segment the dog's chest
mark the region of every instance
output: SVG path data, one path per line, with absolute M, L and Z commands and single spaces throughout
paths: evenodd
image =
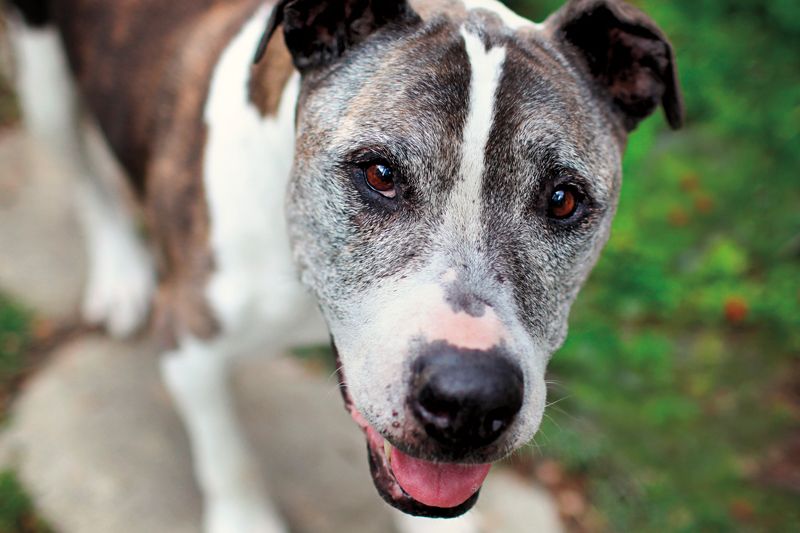
M 294 147 L 294 109 L 299 89 L 299 77 L 295 74 L 285 87 L 275 116 L 263 116 L 249 98 L 248 85 L 253 54 L 266 22 L 268 11 L 263 9 L 246 23 L 222 53 L 214 70 L 204 114 L 207 136 L 204 152 L 203 176 L 210 221 L 210 244 L 214 259 L 214 271 L 209 280 L 206 293 L 214 313 L 225 330 L 243 334 L 266 330 L 278 332 L 290 327 L 308 312 L 309 297 L 299 283 L 292 261 L 285 220 L 284 206 Z

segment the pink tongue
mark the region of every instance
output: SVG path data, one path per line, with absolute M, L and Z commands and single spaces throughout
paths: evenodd
M 420 503 L 433 507 L 444 508 L 456 507 L 471 497 L 480 488 L 490 469 L 492 464 L 474 465 L 442 464 L 434 463 L 410 457 L 396 449 L 392 449 L 391 456 L 391 466 L 396 479 L 405 492 Z

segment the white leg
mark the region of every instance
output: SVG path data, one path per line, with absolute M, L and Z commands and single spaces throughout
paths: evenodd
M 208 533 L 281 533 L 287 531 L 265 494 L 257 466 L 240 431 L 229 390 L 228 359 L 225 354 L 208 344 L 193 340 L 184 340 L 179 350 L 165 355 L 162 360 L 162 374 L 186 426 L 191 441 L 196 477 L 205 498 L 205 528 Z
M 480 521 L 475 511 L 471 511 L 458 518 L 452 519 L 433 519 L 416 517 L 405 514 L 398 511 L 394 511 L 394 523 L 398 533 L 478 533 L 482 531 L 478 524 Z
M 152 257 L 137 234 L 134 223 L 114 193 L 95 183 L 81 183 L 76 192 L 79 217 L 86 237 L 89 263 L 89 272 L 82 310 L 84 319 L 91 324 L 104 324 L 111 335 L 117 337 L 129 336 L 141 327 L 147 317 L 155 282 L 155 273 Z
M 11 38 L 17 61 L 17 89 L 26 127 L 35 141 L 44 148 L 64 172 L 77 180 L 77 212 L 86 237 L 89 260 L 89 275 L 83 307 L 84 318 L 89 322 L 105 324 L 112 335 L 123 336 L 131 334 L 143 323 L 148 311 L 155 280 L 153 263 L 149 253 L 137 235 L 136 226 L 118 188 L 106 183 L 95 174 L 86 149 L 81 107 L 57 33 L 53 28 L 36 29 L 27 27 L 18 20 L 11 23 Z

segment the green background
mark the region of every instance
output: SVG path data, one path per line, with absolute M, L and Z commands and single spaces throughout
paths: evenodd
M 584 484 L 593 508 L 578 522 L 588 529 L 646 532 L 683 531 L 800 531 L 800 458 L 795 454 L 794 467 L 783 457 L 790 442 L 797 442 L 800 401 L 800 4 L 797 0 L 645 0 L 633 2 L 651 15 L 670 37 L 675 48 L 687 109 L 686 129 L 670 133 L 661 114 L 646 121 L 631 138 L 625 161 L 625 175 L 620 207 L 608 247 L 572 312 L 569 340 L 551 362 L 550 402 L 555 402 L 537 439 L 538 453 L 558 459 Z M 516 0 L 508 4 L 537 21 L 562 4 L 557 0 Z

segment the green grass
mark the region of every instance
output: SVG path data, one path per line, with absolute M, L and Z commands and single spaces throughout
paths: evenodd
M 0 533 L 46 533 L 50 531 L 49 527 L 36 515 L 32 503 L 20 485 L 12 471 L 0 472 Z
M 0 421 L 6 418 L 10 400 L 11 388 L 22 372 L 27 371 L 25 352 L 30 347 L 31 329 L 31 314 L 0 293 Z M 12 471 L 1 471 L 0 476 L 0 533 L 43 533 L 49 530 L 42 520 L 37 517 L 30 500 L 20 485 Z
M 10 389 L 16 380 L 25 369 L 25 352 L 29 345 L 31 333 L 30 328 L 32 317 L 30 313 L 14 303 L 4 295 L 0 294 L 0 420 L 4 417 L 9 399 Z

